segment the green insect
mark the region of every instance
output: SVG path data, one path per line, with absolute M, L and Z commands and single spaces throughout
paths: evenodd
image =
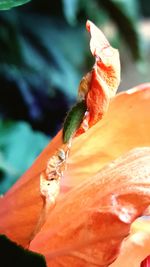
M 65 143 L 69 142 L 70 139 L 79 127 L 82 122 L 85 115 L 85 113 L 87 110 L 86 104 L 84 100 L 80 102 L 79 102 L 75 105 L 72 108 L 67 115 L 67 116 L 64 122 L 63 131 L 63 142 Z

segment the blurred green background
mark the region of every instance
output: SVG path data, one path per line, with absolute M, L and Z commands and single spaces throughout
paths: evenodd
M 150 2 L 141 0 L 66 0 L 45 1 L 39 0 L 0 0 L 0 194 L 6 192 L 9 188 L 32 163 L 42 150 L 61 127 L 64 118 L 69 107 L 75 102 L 76 98 L 78 85 L 83 75 L 89 70 L 94 62 L 89 49 L 89 37 L 85 30 L 85 24 L 87 19 L 91 20 L 99 26 L 105 33 L 112 45 L 120 50 L 122 69 L 122 81 L 119 90 L 125 90 L 139 83 L 149 81 L 150 67 L 149 61 L 150 57 L 150 24 L 149 20 L 150 12 Z

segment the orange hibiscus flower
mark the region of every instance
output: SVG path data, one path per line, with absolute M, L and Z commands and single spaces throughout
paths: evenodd
M 131 266 L 138 267 L 141 263 L 150 253 L 150 240 L 149 221 L 134 221 L 147 211 L 150 204 L 150 113 L 150 84 L 144 84 L 116 96 L 111 101 L 107 114 L 100 120 L 108 107 L 109 102 L 117 88 L 119 79 L 119 67 L 111 68 L 116 62 L 109 59 L 115 54 L 113 49 L 108 50 L 110 45 L 104 40 L 104 49 L 106 53 L 99 54 L 103 49 L 97 51 L 97 35 L 103 38 L 89 21 L 87 26 L 92 35 L 91 50 L 96 59 L 96 62 L 93 69 L 78 91 L 83 93 L 82 98 L 86 102 L 87 111 L 80 126 L 72 136 L 72 147 L 67 162 L 67 169 L 65 167 L 68 144 L 63 144 L 62 130 L 45 149 L 32 166 L 12 188 L 0 200 L 0 231 L 14 241 L 29 249 L 43 254 L 46 258 L 47 266 L 80 267 L 109 266 L 124 267 Z M 93 87 L 98 90 L 95 107 L 93 105 Z M 110 76 L 104 75 L 105 65 L 110 72 Z M 98 106 L 98 99 L 101 100 L 101 110 Z M 91 128 L 80 136 L 87 128 Z M 62 168 L 65 173 L 62 177 Z M 56 179 L 58 175 L 62 179 Z M 89 125 L 86 129 L 84 124 Z M 111 86 L 106 87 L 109 82 Z M 59 188 L 62 193 L 59 194 Z

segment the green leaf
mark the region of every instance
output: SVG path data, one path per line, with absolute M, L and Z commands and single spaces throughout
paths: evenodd
M 4 193 L 16 180 L 18 178 L 29 168 L 35 159 L 40 153 L 47 144 L 48 144 L 49 138 L 40 132 L 34 131 L 32 129 L 27 123 L 23 122 L 19 122 L 15 123 L 16 122 L 5 121 L 5 122 L 1 120 L 0 123 L 0 171 L 4 173 L 4 177 L 0 179 L 0 194 Z
M 40 267 L 46 267 L 46 262 L 44 256 L 40 254 L 32 252 L 18 245 L 14 242 L 10 240 L 4 235 L 0 235 L 0 266 L 3 267 L 8 267 L 12 266 L 17 267 L 35 267 L 33 266 Z
M 72 108 L 69 112 L 65 120 L 63 130 L 63 142 L 66 143 L 68 142 L 75 132 L 79 127 L 83 120 L 85 113 L 87 109 L 85 101 L 83 101 L 78 103 L 74 106 Z
M 25 63 L 30 64 L 30 67 L 42 75 L 49 82 L 50 86 L 59 88 L 66 94 L 68 98 L 72 98 L 76 97 L 78 85 L 81 78 L 83 74 L 83 67 L 86 48 L 88 51 L 88 45 L 87 45 L 84 33 L 85 33 L 85 26 L 71 27 L 62 21 L 36 16 L 36 17 L 28 15 L 28 20 L 26 20 L 26 16 L 22 15 L 20 23 L 22 26 L 24 33 L 24 37 L 21 44 L 24 57 Z M 35 31 L 35 28 L 38 28 L 38 31 Z M 75 41 L 79 39 L 79 42 Z
M 31 0 L 0 0 L 0 10 L 7 10 L 12 8 L 15 7 L 22 5 L 30 1 Z
M 0 61 L 1 65 L 0 66 L 3 64 L 12 64 L 18 66 L 20 66 L 23 59 L 22 56 L 22 52 L 21 50 L 19 37 L 16 25 L 15 24 L 15 12 L 11 11 L 12 12 L 8 11 L 8 12 L 1 12 L 0 21 L 1 26 L 0 31 L 0 51 L 3 51 L 3 53 L 0 53 Z
M 63 10 L 66 18 L 69 23 L 73 25 L 74 24 L 77 22 L 76 17 L 77 17 L 77 13 L 79 9 L 79 5 L 80 1 L 78 0 L 62 0 L 63 4 Z
M 34 88 L 38 90 L 37 85 L 41 83 L 42 90 L 47 91 L 49 95 L 54 93 L 54 88 L 57 88 L 63 92 L 71 100 L 76 97 L 79 82 L 85 71 L 85 54 L 89 49 L 86 39 L 87 35 L 85 33 L 85 25 L 79 25 L 75 27 L 71 27 L 65 22 L 61 20 L 38 15 L 28 14 L 28 20 L 26 19 L 26 15 L 20 11 L 18 16 L 18 10 L 11 10 L 11 12 L 2 12 L 0 18 L 0 22 L 3 26 L 0 32 L 0 50 L 4 52 L 0 56 L 0 75 L 5 76 L 13 80 L 18 84 L 18 76 L 26 81 L 29 89 Z M 38 27 L 38 31 L 34 30 Z
M 119 3 L 120 2 L 115 2 L 112 0 L 107 1 L 103 0 L 96 0 L 96 1 L 99 5 L 101 9 L 102 6 L 107 13 L 108 13 L 110 17 L 114 22 L 117 26 L 120 33 L 124 39 L 127 45 L 131 52 L 131 54 L 135 60 L 138 60 L 139 59 L 141 55 L 140 51 L 140 47 L 138 38 L 138 34 L 136 29 L 135 24 L 133 20 L 125 10 Z

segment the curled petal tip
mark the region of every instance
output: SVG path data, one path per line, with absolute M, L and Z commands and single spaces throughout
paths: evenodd
M 85 115 L 83 122 L 78 131 L 77 136 L 84 132 L 95 124 L 100 120 L 101 120 L 105 112 L 107 111 L 110 99 L 114 96 L 117 90 L 118 86 L 120 82 L 120 62 L 118 50 L 111 47 L 108 41 L 105 36 L 97 26 L 89 20 L 87 20 L 86 25 L 87 31 L 91 34 L 90 45 L 90 49 L 92 54 L 95 58 L 95 63 L 91 72 L 88 73 L 82 80 L 79 87 L 79 95 L 81 99 L 85 99 L 88 112 Z M 89 125 L 85 129 L 84 125 Z
M 90 31 L 90 25 L 91 21 L 89 20 L 87 20 L 86 23 L 86 28 L 89 33 Z
M 99 52 L 106 48 L 110 47 L 110 45 L 104 34 L 102 32 L 96 25 L 95 27 L 95 24 L 89 20 L 87 20 L 86 24 L 86 28 L 87 30 L 91 35 L 90 47 L 91 51 L 94 56 L 99 54 Z

